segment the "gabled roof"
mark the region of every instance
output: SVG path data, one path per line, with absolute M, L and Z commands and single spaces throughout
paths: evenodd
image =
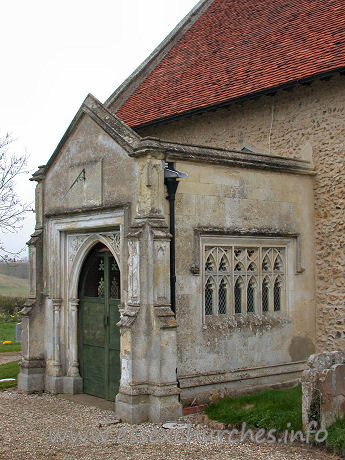
M 168 142 L 155 138 L 140 136 L 117 117 L 109 112 L 107 108 L 90 93 L 86 98 L 46 165 L 41 166 L 33 175 L 31 180 L 39 182 L 43 180 L 48 170 L 54 163 L 61 150 L 84 116 L 87 115 L 96 123 L 113 139 L 124 148 L 130 157 L 138 157 L 147 153 L 157 151 L 164 154 L 167 159 L 181 160 L 228 165 L 249 168 L 255 168 L 299 174 L 314 175 L 313 165 L 307 161 L 268 154 L 222 149 L 196 145 Z
M 345 67 L 345 0 L 203 0 L 146 62 L 107 100 L 106 105 L 131 127 L 136 127 L 190 112 L 226 103 L 236 99 L 256 94 L 339 70 Z
M 39 174 L 38 171 L 33 175 L 32 179 L 35 180 L 39 179 L 43 173 L 46 173 L 49 168 L 54 162 L 60 151 L 76 128 L 84 115 L 87 114 L 95 122 L 117 142 L 130 154 L 135 146 L 136 147 L 140 140 L 140 136 L 122 121 L 108 110 L 100 101 L 91 94 L 88 94 L 74 118 L 56 148 L 46 165 L 40 167 Z

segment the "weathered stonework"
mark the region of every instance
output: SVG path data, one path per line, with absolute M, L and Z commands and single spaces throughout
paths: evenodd
M 345 183 L 343 158 L 345 126 L 344 121 L 345 99 L 345 77 L 339 74 L 324 80 L 317 80 L 307 85 L 296 86 L 286 91 L 279 90 L 276 94 L 232 103 L 228 107 L 166 122 L 137 130 L 141 136 L 154 136 L 168 141 L 188 143 L 240 150 L 244 148 L 257 152 L 269 153 L 313 161 L 316 173 L 314 181 L 314 194 L 315 226 L 312 231 L 311 238 L 315 235 L 316 243 L 315 248 L 316 262 L 317 348 L 321 350 L 343 349 L 345 345 L 345 311 L 344 294 L 345 290 L 344 219 L 344 192 Z M 242 216 L 254 215 L 257 211 L 256 202 L 264 192 L 261 186 L 264 175 L 258 174 L 252 191 L 248 191 L 239 178 L 232 176 L 233 188 L 229 197 L 247 200 Z M 195 187 L 196 193 L 193 197 L 179 196 L 177 200 L 184 200 L 182 205 L 193 213 L 203 207 L 203 198 L 196 202 L 195 195 L 199 193 Z M 222 203 L 219 207 L 214 197 L 214 205 L 208 205 L 210 214 L 227 212 Z M 314 255 L 314 251 L 303 243 L 302 253 Z M 207 170 L 206 175 L 212 178 L 212 172 Z M 236 219 L 228 210 L 229 218 Z M 202 178 L 205 189 L 209 187 Z M 288 216 L 288 206 L 283 212 Z M 234 201 L 235 214 L 238 208 Z M 213 194 L 218 195 L 213 187 Z
M 205 400 L 210 393 L 219 391 L 216 381 L 204 375 L 211 372 L 222 377 L 220 387 L 223 392 L 238 391 L 242 388 L 260 388 L 270 384 L 292 381 L 299 375 L 296 369 L 302 370 L 304 360 L 315 351 L 314 273 L 313 200 L 312 177 L 269 171 L 256 171 L 251 169 L 192 163 L 188 161 L 177 161 L 177 169 L 188 173 L 188 179 L 180 181 L 176 199 L 176 245 L 177 291 L 178 349 L 179 378 L 183 377 L 181 398 L 186 401 L 195 398 Z M 201 257 L 203 244 L 216 244 L 226 237 L 237 239 L 243 244 L 257 242 L 266 237 L 285 242 L 288 246 L 290 290 L 288 311 L 284 312 L 286 316 L 272 314 L 273 318 L 252 316 L 241 317 L 207 318 L 203 322 L 203 265 Z M 250 369 L 258 367 L 258 376 L 250 379 Z M 272 371 L 272 367 L 281 365 L 278 378 Z M 296 363 L 294 373 L 290 371 L 292 363 Z M 199 244 L 194 243 L 199 238 Z
M 52 393 L 80 393 L 84 390 L 80 350 L 81 323 L 80 318 L 80 278 L 86 257 L 96 245 L 103 245 L 103 250 L 111 254 L 120 270 L 120 321 L 110 327 L 120 328 L 121 338 L 119 357 L 121 365 L 121 380 L 116 404 L 116 412 L 122 420 L 137 423 L 150 420 L 159 422 L 179 417 L 182 413 L 176 376 L 176 321 L 170 307 L 169 272 L 169 250 L 170 236 L 163 212 L 164 204 L 164 173 L 160 152 L 132 158 L 127 153 L 138 140 L 138 136 L 103 109 L 98 102 L 89 96 L 77 120 L 60 144 L 46 168 L 42 167 L 33 177 L 38 181 L 36 205 L 38 210 L 35 233 L 30 241 L 30 298 L 23 310 L 23 357 L 18 382 L 19 389 L 26 392 L 45 391 Z
M 345 352 L 335 351 L 333 352 L 325 352 L 313 355 L 309 359 L 307 363 L 308 369 L 303 372 L 302 379 L 302 417 L 304 430 L 306 431 L 311 421 L 316 421 L 319 427 L 325 429 L 331 425 L 338 419 L 345 415 Z
M 83 392 L 83 370 L 80 365 L 80 301 L 79 278 L 90 250 L 99 244 L 114 257 L 120 271 L 120 321 L 116 320 L 120 335 L 119 367 L 121 371 L 120 387 L 116 399 L 116 416 L 128 422 L 162 421 L 180 416 L 183 403 L 208 400 L 214 394 L 228 394 L 294 382 L 304 369 L 307 357 L 322 345 L 322 332 L 333 325 L 333 319 L 323 321 L 324 309 L 319 308 L 319 328 L 316 327 L 316 295 L 323 296 L 320 271 L 315 285 L 315 267 L 329 262 L 333 270 L 337 262 L 328 260 L 328 253 L 337 236 L 317 237 L 315 250 L 315 216 L 319 233 L 320 186 L 330 187 L 331 176 L 320 168 L 324 161 L 321 137 L 309 115 L 321 117 L 319 108 L 325 105 L 326 91 L 322 81 L 305 88 L 295 88 L 292 93 L 279 92 L 272 98 L 264 97 L 182 120 L 140 130 L 140 134 L 153 134 L 165 139 L 143 138 L 125 125 L 92 96 L 88 96 L 48 164 L 33 176 L 37 181 L 37 226 L 30 244 L 31 299 L 23 313 L 23 362 L 18 384 L 23 391 Z M 205 291 L 206 251 L 223 246 L 256 252 L 255 287 L 256 304 L 251 311 L 248 305 L 240 313 L 232 307 L 222 314 L 215 304 L 216 315 L 205 313 Z M 176 317 L 170 308 L 170 246 L 173 233 L 168 226 L 169 210 L 164 179 L 168 163 L 189 176 L 179 179 L 175 203 Z M 263 310 L 263 263 L 257 254 L 281 254 L 281 268 L 275 268 L 272 257 L 270 311 Z M 321 115 L 333 121 L 335 130 L 339 130 L 340 110 Z M 282 282 L 278 290 L 279 308 L 273 309 L 274 279 Z M 339 76 L 331 80 L 338 97 L 344 84 Z M 237 275 L 234 263 L 228 275 L 230 285 Z M 324 281 L 334 287 L 327 267 Z M 250 285 L 249 261 L 244 271 Z M 327 222 L 340 222 L 332 213 Z M 241 151 L 243 147 L 255 149 L 256 153 Z

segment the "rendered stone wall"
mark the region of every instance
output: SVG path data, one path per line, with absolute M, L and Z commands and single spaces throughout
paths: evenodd
M 237 391 L 262 387 L 272 384 L 296 380 L 303 368 L 305 359 L 315 351 L 314 243 L 313 232 L 313 176 L 204 164 L 178 161 L 176 165 L 178 170 L 188 173 L 188 178 L 180 180 L 176 198 L 176 226 L 177 322 L 178 374 L 184 402 L 197 397 L 198 401 L 205 400 L 215 391 Z M 243 321 L 237 318 L 234 325 L 232 316 L 203 318 L 203 265 L 198 273 L 191 272 L 191 265 L 196 261 L 200 266 L 201 253 L 195 242 L 195 229 L 201 227 L 228 235 L 242 234 L 252 245 L 260 236 L 269 234 L 277 238 L 283 234 L 300 234 L 302 250 L 301 257 L 304 273 L 295 273 L 296 243 L 291 236 L 291 251 L 289 250 L 288 288 L 289 304 L 287 311 L 262 318 L 258 315 L 244 315 Z
M 84 115 L 78 126 L 62 148 L 54 162 L 47 172 L 44 191 L 44 209 L 45 213 L 65 212 L 72 209 L 85 209 L 103 206 L 117 206 L 132 202 L 135 189 L 134 185 L 137 180 L 137 173 L 133 159 L 128 156 L 127 152 L 88 116 Z M 85 180 L 82 176 L 76 183 L 77 176 L 85 169 Z
M 334 423 L 338 418 L 345 416 L 345 352 L 336 351 L 334 352 L 325 352 L 313 355 L 308 359 L 308 369 L 303 372 L 302 379 L 302 416 L 304 429 L 307 430 L 308 424 L 312 421 L 316 421 L 319 427 L 325 429 Z
M 240 150 L 245 147 L 258 152 L 269 152 L 279 155 L 313 160 L 317 174 L 314 180 L 315 208 L 316 265 L 317 274 L 316 278 L 317 314 L 318 318 L 317 331 L 317 346 L 319 350 L 343 349 L 345 345 L 345 276 L 345 250 L 344 198 L 345 178 L 344 170 L 345 102 L 345 78 L 339 74 L 328 80 L 318 80 L 307 86 L 297 86 L 288 91 L 279 91 L 273 96 L 263 96 L 256 99 L 235 103 L 226 108 L 138 130 L 140 135 L 153 136 L 172 141 L 183 142 Z

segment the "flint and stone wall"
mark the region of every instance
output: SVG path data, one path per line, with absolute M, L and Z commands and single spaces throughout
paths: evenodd
M 240 150 L 245 147 L 257 152 L 271 153 L 283 156 L 313 160 L 317 174 L 314 180 L 315 208 L 316 266 L 317 345 L 318 350 L 345 349 L 345 305 L 344 301 L 345 283 L 344 273 L 345 269 L 344 195 L 345 179 L 344 171 L 345 99 L 345 78 L 341 75 L 336 75 L 329 79 L 315 81 L 308 86 L 297 86 L 287 91 L 279 91 L 273 96 L 263 96 L 256 99 L 234 103 L 225 108 L 138 130 L 139 135 L 158 137 L 170 141 L 191 143 Z M 195 205 L 190 204 L 190 210 Z

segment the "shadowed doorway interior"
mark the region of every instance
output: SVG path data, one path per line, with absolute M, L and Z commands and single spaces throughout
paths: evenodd
M 85 261 L 82 269 L 79 284 L 79 297 L 80 301 L 79 318 L 79 348 L 80 372 L 83 379 L 83 392 L 88 394 L 112 401 L 118 392 L 120 376 L 120 334 L 119 329 L 116 325 L 120 318 L 119 310 L 120 296 L 120 273 L 118 265 L 110 251 L 103 244 L 97 244 L 90 252 Z

